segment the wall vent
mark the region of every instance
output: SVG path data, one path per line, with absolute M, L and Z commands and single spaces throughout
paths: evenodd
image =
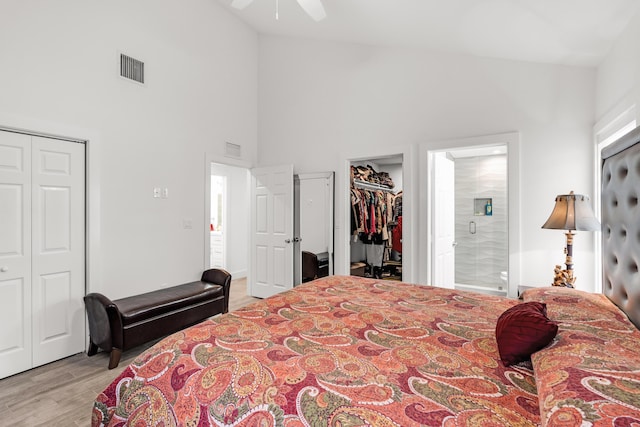
M 240 158 L 241 158 L 241 146 L 230 142 L 226 142 L 225 145 L 225 155 L 229 157 Z
M 120 75 L 125 78 L 135 81 L 139 83 L 144 84 L 144 64 L 143 62 L 123 54 L 120 54 Z

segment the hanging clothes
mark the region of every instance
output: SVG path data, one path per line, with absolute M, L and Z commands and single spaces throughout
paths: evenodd
M 386 241 L 390 240 L 391 236 L 389 228 L 392 219 L 396 216 L 395 211 L 395 195 L 389 190 L 384 189 L 374 190 L 363 188 L 359 188 L 357 183 L 351 187 L 351 231 L 354 241 L 359 240 L 365 243 L 369 243 L 382 244 Z
M 392 231 L 392 249 L 401 255 L 402 251 L 402 217 L 401 215 L 397 217 L 396 225 Z

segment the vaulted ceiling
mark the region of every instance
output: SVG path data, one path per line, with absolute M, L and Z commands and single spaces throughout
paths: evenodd
M 433 50 L 487 57 L 592 67 L 598 65 L 610 50 L 613 43 L 640 8 L 640 1 L 636 0 L 322 0 L 328 17 L 318 23 L 311 19 L 294 0 L 255 0 L 244 9 L 238 10 L 231 7 L 231 0 L 217 0 L 259 33 L 383 46 L 419 47 Z M 276 7 L 279 12 L 277 21 L 275 17 Z

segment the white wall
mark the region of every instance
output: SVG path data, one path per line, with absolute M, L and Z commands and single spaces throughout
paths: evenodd
M 639 12 L 628 25 L 603 63 L 598 67 L 596 87 L 596 117 L 599 121 L 605 115 L 618 107 L 620 103 L 635 103 L 636 107 L 640 105 L 640 13 Z M 640 114 L 640 108 L 636 108 L 636 113 Z M 640 123 L 640 115 L 635 120 Z M 622 109 L 628 105 L 621 105 Z
M 343 158 L 372 155 L 436 140 L 517 130 L 521 135 L 522 249 L 522 282 L 529 284 L 546 284 L 551 281 L 553 264 L 562 262 L 563 234 L 540 229 L 551 208 L 554 195 L 567 191 L 586 192 L 592 181 L 591 127 L 593 123 L 595 78 L 593 70 L 404 50 L 273 37 L 259 37 L 214 1 L 193 0 L 187 4 L 166 0 L 113 1 L 101 2 L 78 0 L 3 0 L 0 33 L 0 126 L 31 127 L 41 131 L 72 130 L 64 134 L 81 138 L 89 134 L 91 206 L 92 270 L 99 272 L 88 287 L 116 298 L 196 278 L 203 268 L 206 227 L 204 200 L 205 180 L 209 179 L 203 153 L 222 156 L 225 140 L 242 145 L 243 161 L 264 164 L 295 163 L 296 172 L 337 171 L 336 210 L 343 211 Z M 141 87 L 118 78 L 118 54 L 122 51 L 146 62 L 147 86 Z M 590 278 L 581 267 L 592 263 L 589 239 L 583 232 L 576 238 L 575 255 L 579 287 Z M 165 200 L 152 198 L 152 187 L 169 187 L 170 197 Z M 336 240 L 346 238 L 342 214 L 336 216 Z M 336 242 L 337 271 L 346 271 L 340 245 Z M 184 218 L 193 219 L 194 229 L 182 229 Z M 608 84 L 599 83 L 599 93 L 613 93 Z M 599 81 L 609 81 L 601 69 Z
M 53 2 L 41 0 L 2 0 L 0 35 L 0 126 L 34 127 L 37 132 L 63 128 L 82 139 L 89 135 L 91 199 L 92 272 L 99 271 L 88 284 L 89 290 L 102 292 L 113 299 L 198 278 L 204 266 L 204 247 L 208 221 L 205 217 L 205 181 L 210 178 L 205 163 L 205 152 L 222 156 L 225 140 L 242 145 L 244 161 L 255 162 L 257 147 L 257 35 L 212 0 L 192 0 L 187 3 L 165 0 L 112 1 L 61 0 Z M 120 51 L 145 61 L 147 83 L 144 88 L 118 77 Z M 153 187 L 169 188 L 169 199 L 153 199 Z M 183 229 L 183 219 L 193 220 L 193 229 Z
M 563 263 L 564 234 L 540 228 L 550 213 L 556 195 L 570 191 L 588 193 L 593 179 L 591 132 L 594 120 L 595 71 L 591 69 L 479 58 L 407 49 L 397 49 L 286 38 L 273 36 L 259 36 L 259 158 L 262 165 L 293 163 L 296 170 L 309 171 L 336 170 L 336 272 L 347 272 L 341 241 L 348 238 L 348 224 L 344 225 L 344 192 L 349 182 L 344 176 L 344 158 L 363 158 L 398 147 L 398 152 L 431 141 L 519 130 L 521 137 L 521 255 L 522 263 L 520 283 L 531 285 L 549 285 L 553 278 L 553 265 Z M 574 249 L 579 288 L 591 289 L 593 282 L 592 236 L 581 232 L 576 238 Z M 420 189 L 404 197 L 425 197 L 422 182 Z M 416 263 L 423 262 L 427 255 L 420 253 Z M 415 177 L 417 158 L 411 158 Z M 416 229 L 419 240 L 424 232 Z

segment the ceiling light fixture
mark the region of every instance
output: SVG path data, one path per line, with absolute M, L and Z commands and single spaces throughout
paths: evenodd
M 302 9 L 313 19 L 318 22 L 326 18 L 326 12 L 323 5 L 321 0 L 296 0 Z M 253 2 L 253 0 L 232 0 L 231 6 L 237 9 L 243 9 Z M 276 14 L 275 12 L 276 19 L 279 19 L 279 0 L 276 0 Z

